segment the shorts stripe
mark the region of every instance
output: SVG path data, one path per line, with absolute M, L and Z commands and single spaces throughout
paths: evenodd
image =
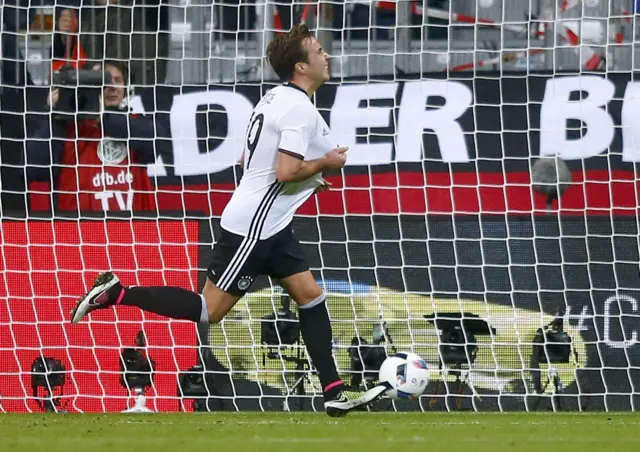
M 276 180 L 269 189 L 260 204 L 252 220 L 247 237 L 244 238 L 216 285 L 222 290 L 227 291 L 232 283 L 238 275 L 256 244 L 265 222 L 268 213 L 279 193 L 283 185 Z
M 217 286 L 223 291 L 227 291 L 234 280 L 237 276 L 257 242 L 257 240 L 245 237 L 229 264 L 226 268 L 218 282 Z

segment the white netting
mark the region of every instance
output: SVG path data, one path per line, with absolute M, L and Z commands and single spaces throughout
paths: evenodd
M 2 226 L 0 234 L 0 408 L 4 411 L 36 411 L 53 407 L 76 411 L 120 411 L 132 405 L 136 392 L 122 384 L 122 352 L 144 338 L 145 355 L 155 363 L 152 384 L 146 388 L 147 406 L 155 410 L 320 409 L 318 383 L 301 345 L 283 332 L 266 345 L 262 318 L 289 305 L 277 283 L 262 278 L 221 324 L 207 329 L 126 308 L 96 312 L 78 326 L 69 324 L 69 312 L 100 271 L 113 270 L 128 285 L 176 285 L 199 291 L 222 211 L 240 177 L 237 163 L 252 107 L 276 81 L 263 56 L 273 35 L 301 20 L 310 24 L 331 56 L 332 79 L 313 99 L 342 146 L 350 146 L 348 168 L 331 178 L 335 189 L 312 199 L 299 210 L 294 226 L 318 280 L 327 293 L 333 322 L 336 362 L 346 383 L 371 385 L 384 352 L 413 351 L 430 363 L 432 378 L 426 393 L 418 402 L 380 402 L 375 409 L 420 409 L 534 410 L 548 407 L 571 409 L 635 409 L 640 378 L 638 355 L 638 268 L 637 109 L 635 1 L 477 0 L 282 2 L 196 1 L 155 4 L 118 0 L 56 0 L 37 7 L 15 0 L 2 11 Z M 77 125 L 93 119 L 95 94 L 88 85 L 75 92 L 87 101 L 71 113 L 62 94 L 52 113 L 47 106 L 52 65 L 91 68 L 105 58 L 127 63 L 131 92 L 114 92 L 110 101 L 138 114 L 136 127 L 119 113 L 95 127 Z M 182 375 L 202 360 L 209 372 L 207 388 Z M 65 370 L 45 373 L 37 358 L 59 359 Z M 50 385 L 59 401 L 39 403 Z M 561 319 L 566 336 L 552 332 Z

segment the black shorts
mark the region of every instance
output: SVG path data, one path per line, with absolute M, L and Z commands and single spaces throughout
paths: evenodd
M 207 270 L 207 277 L 218 287 L 226 292 L 238 296 L 244 295 L 258 276 L 266 275 L 276 279 L 280 279 L 309 270 L 308 264 L 302 247 L 293 234 L 292 226 L 290 225 L 267 240 L 255 240 L 231 233 L 223 229 L 219 238 L 213 248 L 213 254 Z

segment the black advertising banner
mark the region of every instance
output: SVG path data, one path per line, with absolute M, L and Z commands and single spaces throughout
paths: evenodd
M 544 208 L 544 199 L 530 192 L 530 168 L 537 157 L 560 155 L 570 166 L 574 183 L 562 199 L 562 208 L 565 214 L 611 214 L 635 214 L 638 202 L 635 170 L 640 148 L 640 86 L 630 74 L 586 75 L 564 74 L 486 74 L 473 78 L 463 75 L 429 74 L 397 80 L 344 80 L 323 86 L 313 99 L 342 146 L 350 146 L 346 175 L 332 181 L 351 190 L 317 208 L 328 213 L 504 213 L 521 214 Z M 157 87 L 139 90 L 130 102 L 135 112 L 155 113 L 156 121 L 162 122 L 171 137 L 163 137 L 170 146 L 158 146 L 160 157 L 148 170 L 159 186 L 159 205 L 168 210 L 201 211 L 206 214 L 219 214 L 240 175 L 237 163 L 244 144 L 247 122 L 254 104 L 273 84 L 238 83 L 209 86 Z M 45 90 L 34 89 L 28 98 L 32 110 L 44 102 Z M 2 153 L 17 152 L 20 141 L 8 140 Z M 22 116 L 6 114 L 7 118 L 20 125 Z M 369 201 L 361 201 L 362 189 L 371 192 Z M 48 202 L 32 203 L 35 209 L 47 208 Z
M 593 75 L 511 75 L 451 78 L 436 74 L 413 80 L 347 80 L 321 88 L 313 99 L 341 145 L 350 147 L 348 165 L 343 183 L 348 187 L 396 189 L 397 194 L 373 196 L 368 209 L 379 212 L 494 213 L 526 212 L 543 204 L 542 198 L 533 196 L 529 187 L 531 165 L 538 157 L 559 155 L 569 164 L 576 184 L 566 194 L 562 206 L 568 210 L 589 208 L 591 214 L 612 207 L 619 213 L 634 213 L 637 205 L 634 174 L 640 146 L 640 86 L 627 74 Z M 211 188 L 220 190 L 231 187 L 238 176 L 236 162 L 242 150 L 246 126 L 252 107 L 272 85 L 233 84 L 207 87 L 157 88 L 141 91 L 132 103 L 137 111 L 163 112 L 157 117 L 168 124 L 172 145 L 149 172 L 158 178 L 159 186 L 193 187 L 195 191 Z M 354 196 L 343 208 L 360 214 L 364 208 Z M 219 212 L 218 203 L 210 199 L 211 211 Z
M 592 75 L 504 75 L 500 77 L 453 78 L 429 74 L 422 79 L 398 81 L 372 80 L 367 81 L 347 80 L 339 84 L 329 83 L 316 94 L 314 101 L 335 135 L 351 149 L 349 166 L 373 166 L 388 169 L 385 165 L 400 164 L 401 168 L 422 169 L 431 172 L 453 171 L 496 172 L 529 171 L 529 158 L 558 154 L 577 168 L 581 160 L 585 169 L 629 170 L 640 157 L 636 152 L 640 106 L 636 107 L 636 95 L 640 94 L 640 87 L 626 74 Z M 242 148 L 247 121 L 253 106 L 273 84 L 234 84 L 205 87 L 160 87 L 137 91 L 139 98 L 132 101 L 137 109 L 167 113 L 174 147 L 172 155 L 163 156 L 167 175 L 192 176 L 221 173 L 234 161 L 232 152 Z

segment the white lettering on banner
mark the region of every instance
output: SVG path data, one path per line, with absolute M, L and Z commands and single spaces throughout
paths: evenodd
M 621 121 L 623 148 L 623 161 L 628 162 L 640 162 L 640 156 L 640 83 L 636 82 L 629 82 L 626 87 L 621 113 Z
M 172 138 L 175 171 L 175 175 L 180 176 L 207 174 L 222 171 L 234 165 L 238 160 L 243 150 L 246 126 L 254 105 L 244 96 L 236 92 L 216 90 L 212 91 L 197 92 L 174 96 L 170 114 L 170 123 Z M 221 105 L 226 112 L 228 121 L 228 131 L 227 136 L 215 151 L 203 154 L 199 153 L 196 119 L 197 108 L 201 105 Z
M 622 294 L 608 297 L 604 302 L 603 307 L 604 311 L 602 315 L 594 315 L 586 304 L 582 306 L 580 314 L 574 314 L 571 306 L 567 306 L 564 318 L 566 323 L 571 325 L 575 325 L 577 330 L 581 332 L 590 331 L 590 325 L 595 326 L 594 320 L 603 316 L 603 324 L 602 331 L 597 331 L 597 337 L 603 341 L 607 346 L 613 349 L 626 349 L 635 346 L 639 343 L 638 332 L 638 328 L 629 328 L 630 325 L 638 325 L 638 320 L 640 320 L 640 304 L 637 299 L 630 295 Z M 619 330 L 622 337 L 617 339 L 612 338 L 612 321 L 616 331 Z M 622 322 L 626 316 L 629 321 L 624 323 Z
M 131 113 L 138 114 L 146 114 L 146 110 L 143 104 L 141 96 L 137 95 L 131 98 L 129 102 L 129 108 Z
M 130 171 L 121 170 L 117 175 L 113 175 L 109 173 L 105 172 L 98 173 L 93 177 L 92 182 L 94 187 L 99 187 L 103 186 L 106 187 L 118 184 L 123 184 L 127 183 L 129 184 L 133 182 L 133 176 Z
M 468 109 L 474 108 L 474 98 L 471 86 L 459 81 L 445 80 L 405 81 L 398 107 L 397 125 L 392 123 L 392 106 L 361 107 L 361 102 L 395 99 L 400 86 L 399 82 L 343 84 L 337 87 L 333 104 L 331 108 L 329 125 L 340 146 L 350 146 L 348 166 L 392 164 L 393 141 L 395 137 L 395 160 L 401 162 L 420 162 L 423 158 L 423 138 L 425 130 L 433 131 L 437 138 L 442 161 L 448 163 L 463 163 L 471 160 L 460 119 Z M 640 163 L 640 83 L 627 83 L 621 113 L 621 124 L 617 125 L 606 109 L 615 92 L 614 82 L 600 76 L 576 75 L 547 79 L 540 109 L 540 156 L 557 155 L 567 160 L 589 158 L 606 152 L 613 140 L 616 126 L 622 127 L 623 161 Z M 175 95 L 170 113 L 170 122 L 176 176 L 204 175 L 226 170 L 235 164 L 243 150 L 247 122 L 253 108 L 252 102 L 241 93 L 225 90 L 211 90 Z M 200 153 L 197 140 L 207 138 L 197 136 L 196 117 L 198 105 L 222 105 L 227 115 L 228 134 L 214 152 Z M 378 128 L 394 129 L 396 135 L 384 143 L 357 143 L 357 129 Z M 567 139 L 567 120 L 582 121 L 586 134 L 578 139 Z M 149 176 L 166 176 L 166 168 L 159 157 L 155 164 L 149 166 Z M 445 99 L 442 107 L 427 109 L 426 105 L 433 96 Z M 583 100 L 572 101 L 571 94 L 583 91 L 586 95 Z M 500 134 L 500 124 L 496 124 L 496 129 L 488 132 Z
M 115 197 L 118 207 L 122 211 L 131 211 L 132 209 L 134 194 L 133 190 L 129 190 L 128 192 L 114 191 L 110 191 L 96 192 L 94 195 L 96 199 L 101 201 L 101 206 L 104 211 L 109 211 L 110 209 L 109 200 Z
M 625 314 L 623 309 L 622 302 L 628 303 L 631 307 L 632 313 L 638 313 L 638 302 L 634 297 L 622 294 L 624 295 L 614 295 L 606 299 L 604 305 L 604 320 L 603 335 L 606 345 L 612 348 L 621 349 L 625 349 L 635 345 L 638 341 L 638 333 L 636 329 L 632 330 L 630 339 L 626 337 L 624 326 L 622 323 L 622 318 Z M 623 335 L 623 341 L 616 341 L 611 338 L 611 321 L 612 317 L 617 318 Z M 612 305 L 615 301 L 619 314 L 612 314 L 611 309 Z
M 545 93 L 540 112 L 540 155 L 547 156 L 558 156 L 566 160 L 588 158 L 599 154 L 606 150 L 613 140 L 614 134 L 614 124 L 612 118 L 602 107 L 608 104 L 613 97 L 615 90 L 614 84 L 610 81 L 598 76 L 575 76 L 549 79 L 546 84 Z M 579 139 L 567 139 L 567 123 L 569 119 L 580 120 L 585 124 L 586 134 Z M 570 101 L 570 95 L 578 90 L 588 93 L 585 99 L 578 101 Z
M 423 157 L 423 135 L 425 129 L 433 130 L 437 137 L 442 160 L 448 163 L 461 163 L 470 161 L 463 130 L 457 120 L 472 106 L 473 94 L 467 86 L 459 82 L 432 80 L 405 82 L 399 110 L 397 134 L 396 160 L 403 162 L 421 161 Z M 427 102 L 430 97 L 441 97 L 445 99 L 445 105 L 439 108 L 430 110 L 425 108 Z
M 387 164 L 391 162 L 393 143 L 356 144 L 356 128 L 389 127 L 391 119 L 392 107 L 372 107 L 360 108 L 360 102 L 365 101 L 383 99 L 393 100 L 397 91 L 398 83 L 382 83 L 375 84 L 340 85 L 337 89 L 335 98 L 330 115 L 330 126 L 337 143 L 341 146 L 350 148 L 347 161 L 347 165 L 366 165 Z
M 588 326 L 585 321 L 588 320 L 593 321 L 593 315 L 591 314 L 587 305 L 583 305 L 582 309 L 580 314 L 572 314 L 572 306 L 567 306 L 565 316 L 568 324 L 575 324 L 572 320 L 577 320 L 577 330 L 582 332 L 590 330 Z

